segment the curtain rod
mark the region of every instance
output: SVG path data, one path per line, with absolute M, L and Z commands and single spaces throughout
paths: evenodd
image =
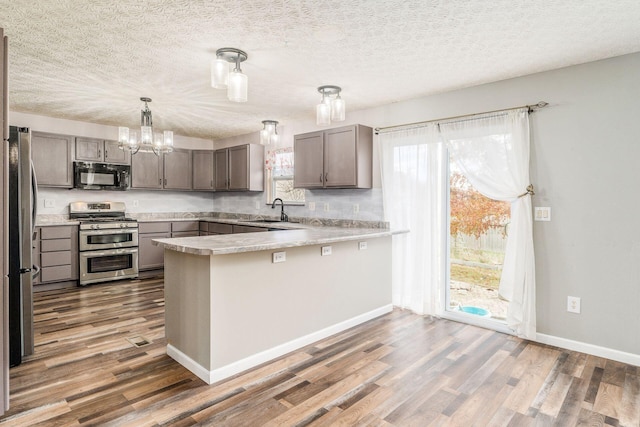
M 504 112 L 518 109 L 527 108 L 529 113 L 534 111 L 545 107 L 549 105 L 546 101 L 541 101 L 535 104 L 526 105 L 504 109 L 488 111 L 487 112 L 468 114 L 455 116 L 444 118 L 411 123 L 404 124 L 384 127 L 377 127 L 374 129 L 376 134 L 379 134 L 380 131 L 413 126 L 418 126 L 436 122 L 446 121 L 471 117 L 480 115 Z

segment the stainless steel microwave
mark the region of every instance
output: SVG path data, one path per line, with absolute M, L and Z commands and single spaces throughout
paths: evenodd
M 85 162 L 76 162 L 74 164 L 74 188 L 93 190 L 125 190 L 129 188 L 130 174 L 130 165 L 121 165 L 101 163 Z

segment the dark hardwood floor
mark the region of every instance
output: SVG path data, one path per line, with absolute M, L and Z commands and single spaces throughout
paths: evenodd
M 36 353 L 11 371 L 11 408 L 0 424 L 20 426 L 65 426 L 88 425 L 124 426 L 193 425 L 236 426 L 354 426 L 358 425 L 385 426 L 568 426 L 581 425 L 640 426 L 640 367 L 520 340 L 514 337 L 450 321 L 425 318 L 399 310 L 319 342 L 223 382 L 208 386 L 165 354 L 162 278 L 96 285 L 85 288 L 37 293 L 35 303 Z

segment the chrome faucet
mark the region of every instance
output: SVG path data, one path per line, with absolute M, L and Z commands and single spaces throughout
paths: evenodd
M 278 201 L 280 201 L 281 205 L 281 215 L 280 220 L 284 222 L 288 222 L 288 216 L 284 211 L 284 203 L 282 199 L 280 198 L 275 198 L 272 204 L 272 209 L 275 209 L 277 200 Z

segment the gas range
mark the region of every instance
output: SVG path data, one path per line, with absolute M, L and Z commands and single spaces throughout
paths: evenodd
M 79 233 L 79 246 L 80 284 L 82 285 L 99 282 L 137 277 L 138 273 L 138 224 L 136 220 L 125 216 L 125 204 L 121 202 L 74 202 L 69 205 L 69 218 L 80 220 Z

